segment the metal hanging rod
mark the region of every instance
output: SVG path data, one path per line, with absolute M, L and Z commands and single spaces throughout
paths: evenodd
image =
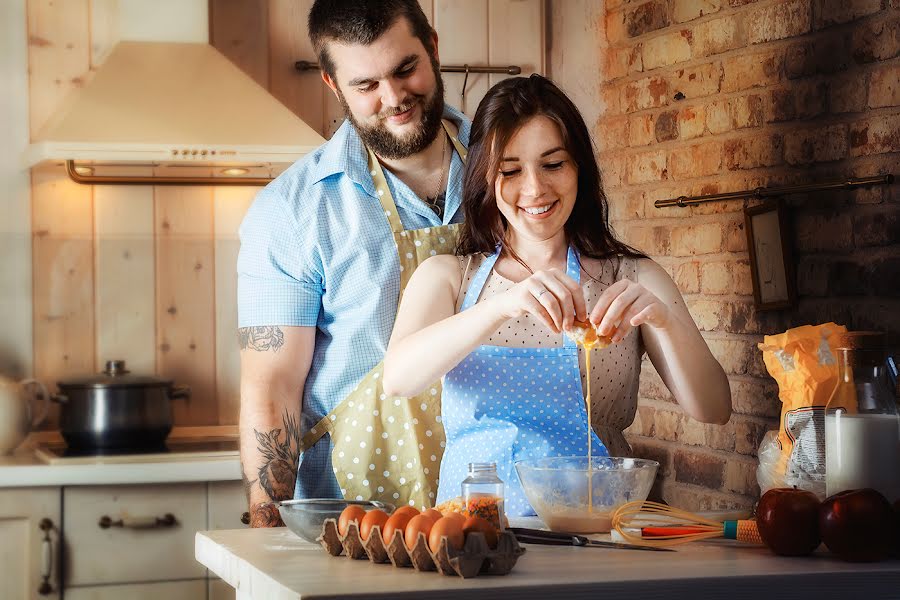
M 179 177 L 165 176 L 104 176 L 86 175 L 78 173 L 73 160 L 66 160 L 66 172 L 70 179 L 76 183 L 88 185 L 161 185 L 198 186 L 264 186 L 271 182 L 273 178 L 263 177 L 228 177 L 194 176 Z
M 750 198 L 762 198 L 792 194 L 842 189 L 848 190 L 860 187 L 878 185 L 890 185 L 895 181 L 892 174 L 859 178 L 851 178 L 841 181 L 773 187 L 760 187 L 750 190 L 695 196 L 682 196 L 675 198 L 655 201 L 654 206 L 660 208 L 675 206 L 684 207 L 708 202 L 734 200 Z
M 521 67 L 515 65 L 503 66 L 482 66 L 465 64 L 463 65 L 441 65 L 440 71 L 448 73 L 483 73 L 498 74 L 517 75 L 521 74 Z M 295 70 L 302 71 L 319 70 L 320 68 L 317 62 L 301 60 L 295 62 Z

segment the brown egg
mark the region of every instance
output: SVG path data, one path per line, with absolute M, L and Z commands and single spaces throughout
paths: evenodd
M 428 514 L 423 513 L 410 519 L 406 526 L 404 537 L 407 548 L 411 550 L 415 545 L 418 539 L 420 532 L 424 533 L 427 545 L 428 538 L 435 522 Z
M 421 514 L 426 515 L 434 521 L 443 517 L 441 512 L 433 508 L 428 508 Z
M 468 535 L 473 532 L 479 532 L 484 534 L 486 542 L 490 548 L 495 548 L 497 544 L 498 538 L 497 532 L 493 526 L 486 520 L 480 517 L 475 516 L 471 516 L 464 521 L 462 528 L 467 540 Z
M 461 513 L 455 512 L 449 512 L 443 515 L 446 518 L 457 519 L 460 523 L 465 522 L 466 516 Z
M 420 512 L 415 508 L 411 506 L 402 506 L 394 511 L 390 516 L 394 516 L 400 514 L 407 514 L 411 518 L 420 514 Z
M 462 520 L 448 516 L 440 519 L 434 523 L 429 536 L 429 547 L 433 553 L 437 553 L 440 548 L 442 538 L 447 536 L 448 546 L 458 550 L 462 549 L 464 541 L 464 535 L 462 529 Z
M 407 524 L 413 517 L 407 512 L 403 512 L 397 511 L 389 517 L 389 518 L 382 529 L 382 538 L 386 545 L 390 544 L 396 531 L 400 531 L 401 539 L 404 535 Z
M 385 512 L 379 509 L 375 509 L 367 512 L 367 513 L 360 523 L 360 536 L 363 541 L 367 540 L 371 531 L 374 526 L 378 526 L 383 529 L 389 517 Z
M 341 512 L 338 522 L 338 532 L 343 536 L 347 534 L 350 522 L 356 521 L 358 526 L 367 513 L 362 506 L 356 505 L 349 505 Z

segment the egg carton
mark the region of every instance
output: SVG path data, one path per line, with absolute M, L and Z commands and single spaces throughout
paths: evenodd
M 444 575 L 453 575 L 469 578 L 480 574 L 505 575 L 511 571 L 519 557 L 525 552 L 512 533 L 504 531 L 499 534 L 496 550 L 489 547 L 483 533 L 473 532 L 466 536 L 464 547 L 459 551 L 449 544 L 446 535 L 442 539 L 437 553 L 431 551 L 424 533 L 420 533 L 413 548 L 407 548 L 401 532 L 396 530 L 389 544 L 383 542 L 380 526 L 373 526 L 366 541 L 361 539 L 356 521 L 351 521 L 345 536 L 339 534 L 336 519 L 326 519 L 323 525 L 323 531 L 317 540 L 332 556 L 344 555 L 352 559 L 368 558 L 373 563 L 390 563 L 395 567 L 411 567 L 418 571 L 436 571 Z

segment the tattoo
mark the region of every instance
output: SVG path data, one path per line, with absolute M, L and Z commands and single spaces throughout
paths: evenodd
M 284 335 L 281 329 L 277 326 L 257 326 L 255 327 L 238 328 L 238 333 L 239 343 L 241 351 L 248 348 L 262 352 L 270 350 L 276 352 L 284 345 Z
M 280 527 L 284 526 L 277 507 L 274 503 L 265 502 L 256 504 L 250 507 L 250 522 L 249 524 L 251 528 Z
M 258 449 L 263 457 L 263 464 L 259 467 L 258 480 L 259 484 L 272 500 L 281 500 L 293 498 L 296 471 L 299 463 L 300 430 L 298 417 L 285 410 L 283 418 L 284 428 L 284 441 L 279 441 L 282 430 L 277 428 L 271 430 L 267 433 L 254 430 L 258 445 Z

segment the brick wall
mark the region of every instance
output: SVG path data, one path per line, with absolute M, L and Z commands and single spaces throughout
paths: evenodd
M 754 310 L 744 222 L 745 201 L 716 202 L 687 208 L 654 208 L 657 199 L 840 178 L 900 172 L 900 0 L 663 0 L 639 1 L 607 0 L 596 27 L 603 79 L 595 101 L 602 105 L 595 133 L 615 230 L 666 268 L 680 287 L 697 323 L 731 380 L 734 414 L 726 426 L 702 425 L 683 414 L 648 361 L 644 363 L 638 416 L 627 433 L 638 455 L 659 459 L 664 468 L 653 494 L 671 503 L 693 509 L 751 505 L 758 494 L 755 451 L 764 432 L 775 427 L 780 409 L 776 385 L 767 375 L 756 345 L 765 333 L 776 333 L 800 324 L 833 320 L 853 328 L 900 329 L 900 185 L 786 197 L 797 272 L 798 304 L 794 309 L 762 312 Z

